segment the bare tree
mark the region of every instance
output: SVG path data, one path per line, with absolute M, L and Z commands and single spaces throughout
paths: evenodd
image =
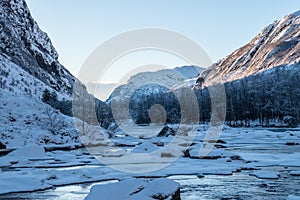
M 46 113 L 47 119 L 48 129 L 52 134 L 56 134 L 61 130 L 62 130 L 65 125 L 65 119 L 61 116 L 59 115 L 59 111 L 53 109 L 49 107 L 46 108 Z

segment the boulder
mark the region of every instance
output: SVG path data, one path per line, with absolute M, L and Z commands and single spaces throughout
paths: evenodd
M 170 135 L 175 136 L 176 135 L 176 131 L 172 128 L 168 126 L 165 126 L 159 133 L 157 136 L 160 137 L 168 137 Z

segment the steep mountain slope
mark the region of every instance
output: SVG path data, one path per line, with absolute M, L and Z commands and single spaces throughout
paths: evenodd
M 299 82 L 300 74 L 300 11 L 287 15 L 281 21 L 276 21 L 262 30 L 254 39 L 247 44 L 200 74 L 196 81 L 194 88 L 199 100 L 199 105 L 203 104 L 208 105 L 209 100 L 207 87 L 215 85 L 220 83 L 224 85 L 226 92 L 226 106 L 227 110 L 226 117 L 228 124 L 236 126 L 243 125 L 249 126 L 254 121 L 256 125 L 269 126 L 287 126 L 294 127 L 300 123 L 300 114 L 299 91 L 300 86 Z M 210 119 L 210 113 L 202 114 L 201 118 L 205 121 Z
M 25 144 L 34 143 L 41 145 L 66 145 L 68 146 L 80 143 L 77 126 L 73 123 L 86 125 L 84 132 L 89 138 L 89 131 L 94 132 L 99 129 L 98 118 L 89 116 L 97 113 L 87 113 L 86 109 L 80 101 L 82 97 L 88 98 L 90 102 L 96 102 L 97 111 L 103 115 L 99 124 L 108 126 L 110 122 L 106 117 L 110 109 L 102 102 L 95 99 L 92 95 L 88 94 L 84 86 L 66 69 L 58 62 L 58 55 L 49 38 L 39 27 L 31 16 L 25 0 L 4 0 L 0 2 L 0 112 L 0 142 L 5 143 L 9 147 L 14 147 L 21 146 Z M 79 93 L 73 92 L 73 87 L 76 82 L 78 86 Z M 76 111 L 75 118 L 64 115 L 62 113 L 72 115 L 74 110 Z M 48 94 L 47 98 L 42 98 L 45 90 Z M 79 104 L 72 111 L 72 104 Z M 92 121 L 94 125 L 85 124 Z M 81 119 L 86 120 L 86 123 L 82 123 Z M 95 103 L 91 105 L 95 110 Z M 106 132 L 102 128 L 100 132 Z
M 294 64 L 300 61 L 300 11 L 299 11 L 292 14 L 285 16 L 282 20 L 273 22 L 273 23 L 263 29 L 254 39 L 244 46 L 234 52 L 202 73 L 198 78 L 198 82 L 202 82 L 203 77 L 205 80 L 203 84 L 207 86 L 217 83 L 222 83 L 237 80 L 251 75 L 256 74 L 275 67 L 278 66 Z
M 279 66 L 264 71 L 232 82 L 225 83 L 227 99 L 227 122 L 231 125 L 245 125 L 249 126 L 254 121 L 256 125 L 269 126 L 283 126 L 296 127 L 300 122 L 300 86 L 299 82 L 300 78 L 300 63 Z
M 72 86 L 75 80 L 75 79 L 58 61 L 58 55 L 46 33 L 40 30 L 37 24 L 31 16 L 25 0 L 5 0 L 0 2 L 0 61 L 1 65 L 0 72 L 1 77 L 0 82 L 0 87 L 11 92 L 25 94 L 30 94 L 34 97 L 40 96 L 39 91 L 46 87 L 56 92 L 65 98 L 70 98 L 72 91 Z

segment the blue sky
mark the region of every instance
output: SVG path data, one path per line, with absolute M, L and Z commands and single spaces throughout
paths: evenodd
M 145 0 L 106 0 L 108 1 L 96 0 L 27 0 L 31 13 L 42 29 L 47 32 L 60 56 L 58 60 L 76 76 L 81 66 L 91 52 L 99 45 L 103 42 L 120 33 L 138 28 L 153 27 L 168 29 L 176 31 L 187 36 L 198 43 L 208 54 L 213 61 L 220 59 L 248 42 L 265 26 L 276 20 L 280 19 L 287 14 L 300 9 L 300 0 L 202 0 L 155 0 L 151 1 Z M 175 59 L 168 64 L 171 65 L 181 65 L 180 61 Z M 114 82 L 113 77 L 108 77 L 106 81 Z M 128 58 L 125 62 L 130 62 Z

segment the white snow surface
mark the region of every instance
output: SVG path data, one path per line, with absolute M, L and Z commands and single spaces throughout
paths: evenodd
M 296 176 L 300 176 L 300 171 L 292 171 L 291 170 L 290 175 Z
M 120 200 L 126 199 L 131 200 L 141 200 L 139 199 L 147 200 L 151 200 L 156 199 L 153 197 L 159 197 L 171 200 L 173 196 L 180 187 L 180 185 L 174 181 L 164 178 L 151 180 L 141 179 L 130 179 L 116 183 L 109 184 L 103 185 L 97 185 L 93 186 L 89 194 L 84 200 L 92 200 L 96 199 L 101 200 L 105 200 L 109 199 Z
M 52 108 L 52 107 L 37 100 L 28 95 L 12 94 L 0 88 L 0 117 L 1 121 L 0 134 L 0 140 L 6 144 L 8 148 L 15 148 L 27 144 L 35 144 L 46 145 L 50 144 L 65 145 L 79 143 L 76 129 L 75 127 L 73 118 L 64 115 Z M 50 112 L 55 118 L 55 119 L 49 117 Z M 53 125 L 50 124 L 50 120 L 53 120 Z
M 43 158 L 45 155 L 45 150 L 42 146 L 34 144 L 28 144 L 30 145 L 23 146 L 8 154 L 8 156 L 10 156 L 17 159 L 20 158 L 26 157 L 33 158 Z
M 287 198 L 287 200 L 300 200 L 300 196 L 293 195 L 289 195 Z
M 44 90 L 47 89 L 51 92 L 53 92 L 57 93 L 58 97 L 59 100 L 66 99 L 64 100 L 69 100 L 71 99 L 70 95 L 62 92 L 55 91 L 53 88 L 31 75 L 19 66 L 13 63 L 12 61 L 0 54 L 0 87 L 4 91 L 10 92 L 10 93 L 18 95 L 23 94 L 35 99 L 41 99 Z M 66 84 L 68 84 L 68 87 L 71 88 L 71 85 L 66 80 Z M 52 80 L 55 82 L 57 81 Z
M 278 174 L 272 171 L 259 171 L 252 174 L 258 178 L 265 179 L 276 179 L 278 178 Z
M 132 150 L 132 152 L 139 153 L 144 153 L 156 151 L 158 148 L 155 144 L 148 142 L 144 142 L 146 143 L 143 143 Z

